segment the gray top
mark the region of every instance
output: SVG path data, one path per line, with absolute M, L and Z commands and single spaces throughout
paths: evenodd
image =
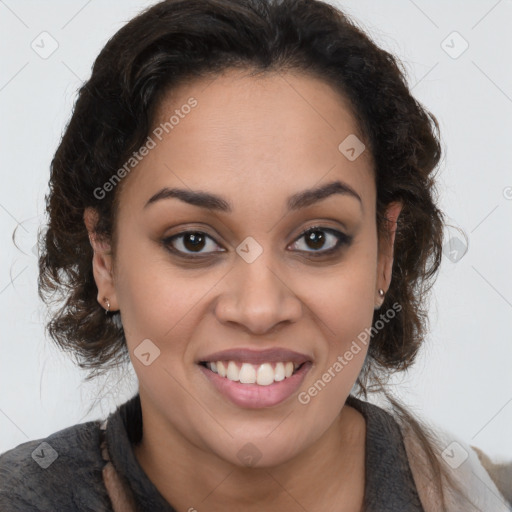
M 75 425 L 57 432 L 44 439 L 26 442 L 0 456 L 0 511 L 5 512 L 72 512 L 112 512 L 112 506 L 102 479 L 102 469 L 105 464 L 100 450 L 102 421 L 98 420 Z M 361 412 L 366 420 L 365 512 L 424 512 L 413 479 L 400 430 L 396 422 L 388 412 L 377 406 L 349 396 L 346 403 Z M 174 508 L 165 500 L 139 465 L 132 448 L 142 437 L 142 418 L 139 394 L 120 406 L 109 416 L 106 434 L 110 458 L 118 474 L 127 481 L 132 491 L 140 511 L 176 512 Z

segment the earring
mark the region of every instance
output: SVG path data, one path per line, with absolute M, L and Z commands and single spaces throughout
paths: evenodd
M 105 297 L 104 300 L 105 301 L 107 305 L 107 309 L 105 310 L 105 314 L 107 314 L 110 310 L 110 303 L 108 299 L 108 298 Z
M 384 297 L 385 293 L 383 289 L 379 289 L 378 292 L 380 298 L 382 299 Z M 381 309 L 380 308 L 382 304 L 379 305 L 374 307 L 374 311 L 375 310 Z

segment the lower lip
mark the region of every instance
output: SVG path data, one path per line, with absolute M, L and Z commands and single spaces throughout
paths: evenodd
M 302 383 L 306 374 L 312 366 L 312 362 L 306 362 L 290 377 L 278 382 L 265 386 L 254 384 L 244 384 L 230 380 L 221 376 L 202 365 L 198 365 L 205 375 L 221 394 L 226 397 L 239 407 L 254 409 L 274 406 L 284 401 L 296 392 Z

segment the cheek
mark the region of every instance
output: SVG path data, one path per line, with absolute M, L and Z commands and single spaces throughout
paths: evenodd
M 375 304 L 376 270 L 376 246 L 370 237 L 365 242 L 361 242 L 342 264 L 333 268 L 332 273 L 319 279 L 310 276 L 308 286 L 310 291 L 308 299 L 317 319 L 317 326 L 322 330 L 326 343 L 319 354 L 316 372 L 321 381 L 316 388 L 322 389 L 322 398 L 317 401 L 326 404 L 336 404 L 345 399 L 357 378 L 364 363 L 368 349 Z M 314 396 L 316 390 L 310 390 Z
M 158 403 L 162 411 L 166 409 L 166 399 L 172 395 L 175 410 L 192 416 L 197 414 L 182 384 L 187 378 L 186 372 L 189 364 L 193 357 L 190 342 L 198 322 L 196 312 L 200 307 L 200 300 L 213 285 L 208 278 L 189 279 L 172 270 L 168 262 L 145 259 L 145 263 L 137 264 L 141 260 L 135 252 L 125 252 L 129 255 L 119 265 L 119 283 L 116 287 L 127 345 L 132 364 L 140 385 L 153 402 Z M 179 419 L 170 414 L 175 422 L 179 424 Z
M 206 275 L 193 279 L 172 265 L 166 257 L 164 250 L 152 248 L 145 248 L 143 243 L 129 245 L 130 238 L 126 237 L 124 247 L 119 253 L 116 284 L 116 291 L 126 337 L 130 353 L 145 339 L 151 339 L 160 349 L 163 358 L 169 351 L 174 354 L 185 351 L 189 330 L 193 324 L 194 308 L 214 284 L 214 280 Z
M 342 350 L 354 340 L 366 328 L 370 326 L 372 321 L 374 309 L 374 298 L 375 294 L 374 290 L 373 279 L 358 280 L 353 273 L 351 276 L 342 282 L 337 291 L 334 290 L 330 293 L 332 298 L 326 311 L 337 341 L 336 346 L 337 350 Z
M 328 341 L 325 356 L 320 358 L 321 362 L 319 372 L 323 373 L 322 379 L 327 382 L 334 380 L 346 382 L 349 390 L 357 378 L 365 359 L 370 339 L 368 333 L 372 323 L 374 309 L 373 296 L 373 287 L 368 283 L 358 282 L 356 274 L 352 273 L 345 279 L 340 278 L 337 286 L 332 285 L 329 294 L 330 300 L 321 308 L 323 322 L 329 327 L 323 330 Z M 342 394 L 346 391 L 343 386 L 339 389 Z M 331 391 L 335 394 L 334 390 L 335 386 L 331 386 Z
M 367 256 L 354 252 L 352 257 L 333 269 L 329 274 L 321 277 L 311 276 L 307 277 L 308 300 L 310 305 L 321 320 L 328 338 L 333 349 L 341 350 L 364 329 L 371 326 L 375 303 L 376 269 L 375 258 L 367 251 Z
M 363 366 L 368 349 L 374 309 L 374 281 L 373 276 L 376 271 L 369 266 L 362 264 L 358 266 L 348 266 L 331 275 L 329 279 L 325 279 L 322 288 L 315 288 L 316 292 L 309 295 L 311 307 L 315 307 L 314 313 L 317 318 L 317 324 L 326 342 L 318 353 L 318 363 L 314 369 L 313 377 L 301 388 L 297 398 L 299 403 L 308 414 L 311 432 L 315 435 L 326 425 L 331 424 L 334 420 L 350 392 Z

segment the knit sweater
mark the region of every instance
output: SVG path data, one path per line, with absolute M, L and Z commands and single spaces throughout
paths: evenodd
M 130 510 L 129 501 L 133 511 L 149 511 L 176 512 L 160 493 L 140 466 L 132 448 L 142 438 L 142 417 L 139 394 L 116 409 L 107 419 L 78 424 L 59 431 L 46 438 L 24 443 L 0 455 L 0 511 L 5 512 L 40 512 L 44 511 L 113 512 Z M 366 434 L 364 512 L 426 512 L 442 509 L 424 508 L 418 492 L 401 429 L 391 414 L 376 405 L 349 396 L 347 403 L 361 412 L 366 421 Z M 506 511 L 504 497 L 494 488 L 498 507 L 486 511 Z M 122 493 L 116 491 L 116 481 L 122 485 Z M 102 451 L 102 441 L 107 443 Z

